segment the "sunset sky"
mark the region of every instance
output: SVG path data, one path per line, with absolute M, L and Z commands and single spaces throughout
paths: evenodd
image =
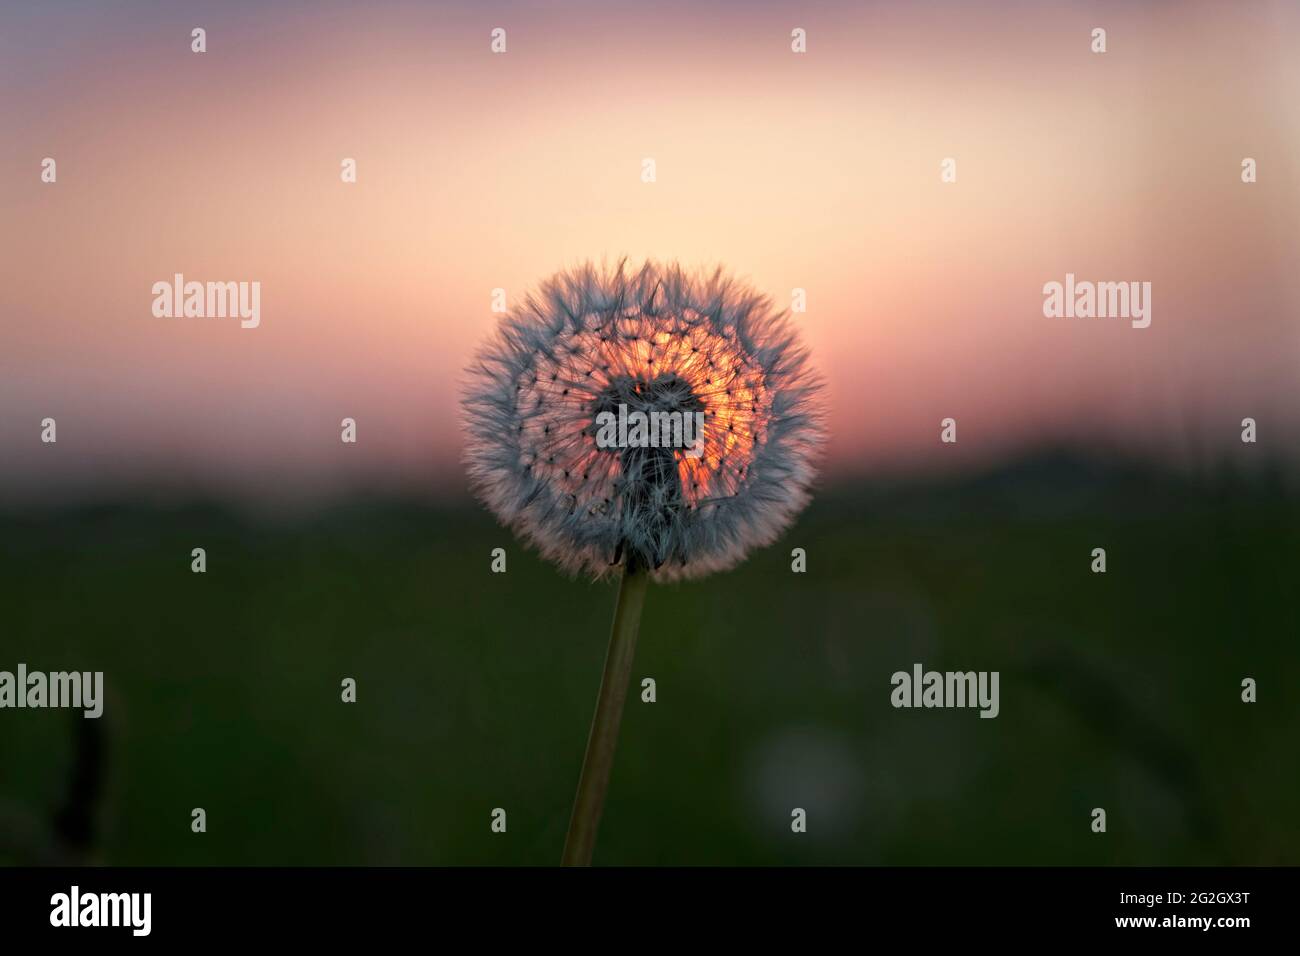
M 808 312 L 796 316 L 828 385 L 831 479 L 976 465 L 1040 443 L 1104 443 L 1187 467 L 1242 454 L 1240 419 L 1259 420 L 1258 458 L 1294 457 L 1300 426 L 1300 4 L 1278 3 L 328 3 L 0 4 L 0 255 L 0 497 L 21 501 L 157 487 L 279 499 L 352 488 L 460 493 L 458 392 L 461 371 L 493 324 L 491 290 L 504 287 L 511 303 L 555 270 L 590 259 L 722 264 L 788 307 L 793 287 L 807 289 Z M 242 330 L 237 320 L 154 318 L 151 286 L 180 272 L 188 279 L 261 282 L 261 327 Z M 1042 286 L 1069 273 L 1086 280 L 1152 282 L 1153 321 L 1044 318 Z M 958 446 L 939 444 L 940 419 L 958 419 Z M 358 445 L 339 443 L 342 417 L 358 420 Z M 58 444 L 40 444 L 40 420 L 57 419 Z M 507 30 L 508 53 L 489 52 L 492 28 Z M 207 53 L 190 52 L 191 28 L 207 29 Z M 806 28 L 808 53 L 791 53 L 790 31 Z M 1241 182 L 1242 157 L 1258 161 L 1258 183 Z M 340 182 L 343 158 L 357 159 L 358 183 Z M 1106 28 L 1108 52 L 1090 52 L 1092 28 Z M 43 158 L 57 160 L 57 183 L 41 182 Z M 957 182 L 940 182 L 943 158 L 956 159 Z M 656 160 L 657 183 L 640 181 L 645 157 Z

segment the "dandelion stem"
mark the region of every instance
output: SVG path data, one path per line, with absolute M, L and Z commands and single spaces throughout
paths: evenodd
M 590 866 L 613 763 L 621 720 L 627 694 L 641 615 L 649 577 L 647 569 L 634 565 L 625 567 L 620 585 L 604 669 L 561 863 L 566 866 Z

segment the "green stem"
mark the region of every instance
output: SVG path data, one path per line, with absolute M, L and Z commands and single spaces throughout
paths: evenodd
M 603 674 L 562 858 L 562 866 L 587 866 L 591 863 L 595 841 L 611 773 L 622 715 L 627 694 L 641 615 L 649 577 L 647 570 L 625 567 L 620 585 Z

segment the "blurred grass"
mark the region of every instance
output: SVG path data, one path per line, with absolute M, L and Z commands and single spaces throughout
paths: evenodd
M 1300 863 L 1297 560 L 1300 506 L 1278 475 L 1222 475 L 1195 481 L 1049 455 L 962 482 L 828 489 L 789 534 L 734 572 L 697 583 L 651 587 L 635 673 L 657 680 L 657 703 L 630 698 L 596 863 L 1121 863 L 1125 864 Z M 553 864 L 558 860 L 603 658 L 614 588 L 567 580 L 534 558 L 479 509 L 372 500 L 289 523 L 254 522 L 209 505 L 161 509 L 117 504 L 35 517 L 0 516 L 0 669 L 104 670 L 110 695 L 103 720 L 106 777 L 90 857 L 111 864 Z M 0 862 L 29 861 L 67 795 L 79 718 L 57 711 L 0 711 Z M 919 661 L 928 668 L 1001 671 L 1001 716 L 981 721 L 975 711 L 891 709 L 890 675 Z M 509 573 L 489 573 L 491 548 L 507 548 Z M 1091 548 L 1107 548 L 1108 574 L 1089 573 Z M 1259 680 L 1259 703 L 1240 703 L 1242 677 Z M 809 810 L 808 833 L 789 832 L 793 806 Z M 1090 833 L 1092 807 L 1107 808 L 1108 834 Z M 190 808 L 207 809 L 208 833 L 190 833 Z M 208 573 L 190 573 L 191 548 L 207 548 Z M 808 573 L 790 573 L 793 546 L 808 549 Z M 492 808 L 508 810 L 508 833 L 489 832 Z M 340 703 L 342 678 L 357 678 L 358 703 Z

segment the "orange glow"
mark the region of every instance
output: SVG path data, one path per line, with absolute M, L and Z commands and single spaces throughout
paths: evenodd
M 1252 413 L 1278 434 L 1299 434 L 1300 189 L 1296 4 L 1119 5 L 1108 13 L 1114 45 L 1103 58 L 1089 54 L 1087 11 L 1028 4 L 1010 25 L 977 5 L 821 5 L 808 13 L 809 54 L 791 55 L 786 8 L 678 3 L 670 15 L 636 3 L 510 9 L 510 53 L 490 55 L 487 22 L 476 5 L 380 5 L 319 16 L 312 6 L 206 10 L 212 53 L 188 53 L 189 10 L 158 10 L 103 43 L 105 20 L 34 12 L 0 35 L 6 147 L 0 155 L 1 252 L 11 278 L 0 286 L 0 432 L 5 488 L 43 489 L 71 475 L 96 485 L 162 480 L 300 494 L 311 486 L 462 487 L 456 386 L 465 362 L 494 324 L 492 289 L 515 304 L 535 280 L 581 260 L 655 259 L 726 268 L 788 308 L 795 288 L 807 290 L 808 311 L 792 316 L 828 384 L 828 476 L 983 460 L 1029 443 L 1099 438 L 1180 461 L 1237 440 L 1224 424 Z M 1152 281 L 1156 314 L 1150 330 L 1043 318 L 1041 285 L 1066 274 Z M 180 272 L 199 281 L 260 281 L 262 326 L 151 317 L 151 284 Z M 681 466 L 692 484 L 751 440 L 743 404 L 762 406 L 762 389 L 723 364 L 736 393 L 722 396 L 705 460 Z M 56 458 L 18 453 L 45 414 L 77 427 Z M 347 455 L 336 438 L 342 416 L 357 418 L 364 454 Z M 936 438 L 945 415 L 962 418 L 962 443 L 943 450 Z M 1243 186 L 1237 166 L 1246 154 L 1260 159 L 1260 182 Z M 38 178 L 44 156 L 59 160 L 56 186 Z M 344 157 L 357 159 L 357 183 L 339 181 Z M 939 163 L 955 157 L 958 181 L 942 184 Z M 640 181 L 645 157 L 656 159 L 657 182 Z

